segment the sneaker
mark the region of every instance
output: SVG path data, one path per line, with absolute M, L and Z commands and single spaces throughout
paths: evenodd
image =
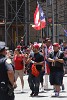
M 24 89 L 22 89 L 21 92 L 24 93 Z
M 34 93 L 34 96 L 38 96 L 38 93 Z
M 55 97 L 58 97 L 59 96 L 59 92 L 55 92 Z
M 30 95 L 30 96 L 34 96 L 34 92 L 33 91 Z
M 54 92 L 56 92 L 56 89 L 54 87 Z

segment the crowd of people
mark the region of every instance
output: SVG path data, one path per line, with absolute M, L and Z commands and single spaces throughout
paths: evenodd
M 65 87 L 64 86 L 63 78 L 64 76 L 67 72 L 67 42 L 65 41 L 64 40 L 62 44 L 57 43 L 53 43 L 52 45 L 52 43 L 50 39 L 51 38 L 46 38 L 44 42 L 42 43 L 44 44 L 39 45 L 39 43 L 34 43 L 36 44 L 30 43 L 28 47 L 23 47 L 21 44 L 17 46 L 13 52 L 12 53 L 9 49 L 7 50 L 4 44 L 5 43 L 0 42 L 0 66 L 1 66 L 0 68 L 1 75 L 0 80 L 0 84 L 2 83 L 6 83 L 7 85 L 9 82 L 12 87 L 11 89 L 12 91 L 13 89 L 11 97 L 10 95 L 9 97 L 9 91 L 6 92 L 2 90 L 3 86 L 2 88 L 3 85 L 0 85 L 0 90 L 0 94 L 2 98 L 2 100 L 14 100 L 14 92 L 13 92 L 16 87 L 17 89 L 17 84 L 16 82 L 18 77 L 19 77 L 21 81 L 22 90 L 23 92 L 24 86 L 24 78 L 23 80 L 24 74 L 27 75 L 28 75 L 28 82 L 31 92 L 30 96 L 38 96 L 40 87 L 41 84 L 41 86 L 42 92 L 43 90 L 48 88 L 48 78 L 49 76 L 49 81 L 50 83 L 53 87 L 55 94 L 56 97 L 59 96 L 60 90 L 60 86 L 62 86 L 63 91 Z M 6 68 L 6 69 L 1 68 L 3 66 L 7 67 Z M 43 78 L 45 75 L 45 84 Z M 4 70 L 4 74 L 2 74 L 3 70 Z M 5 97 L 6 99 L 3 98 Z

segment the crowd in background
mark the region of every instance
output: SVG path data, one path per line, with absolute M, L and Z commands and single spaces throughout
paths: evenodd
M 7 53 L 7 55 L 6 53 L 7 58 L 11 59 L 14 70 L 15 76 L 14 84 L 14 88 L 18 87 L 16 82 L 18 77 L 20 77 L 22 88 L 22 92 L 24 87 L 25 82 L 24 84 L 24 80 L 23 78 L 24 74 L 27 75 L 28 75 L 28 80 L 29 86 L 32 92 L 31 92 L 30 96 L 37 96 L 39 93 L 39 88 L 41 83 L 41 86 L 42 92 L 45 88 L 45 86 L 43 82 L 44 82 L 43 80 L 44 74 L 45 76 L 48 75 L 49 77 L 49 81 L 52 86 L 53 84 L 54 93 L 55 91 L 55 96 L 59 96 L 60 90 L 60 86 L 62 86 L 63 91 L 65 87 L 64 86 L 63 78 L 66 73 L 67 75 L 67 43 L 66 41 L 62 41 L 64 42 L 60 44 L 58 43 L 54 43 L 52 44 L 51 40 L 48 38 L 46 38 L 44 42 L 42 44 L 36 43 L 31 43 L 27 46 L 22 46 L 24 45 L 20 44 L 16 47 L 14 51 L 10 51 L 8 48 Z M 38 76 L 36 76 L 33 74 L 32 73 L 32 65 L 36 66 L 36 68 L 39 72 Z M 48 85 L 48 82 L 47 80 L 44 81 L 47 81 L 47 83 L 45 82 L 46 85 Z

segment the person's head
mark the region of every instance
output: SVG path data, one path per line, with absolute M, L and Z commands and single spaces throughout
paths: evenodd
M 11 56 L 11 52 L 8 50 L 6 50 L 6 55 L 9 59 Z
M 45 42 L 48 48 L 51 44 L 51 42 L 50 38 L 46 38 L 45 41 Z
M 18 44 L 17 49 L 20 49 L 21 51 L 21 47 L 23 46 L 19 45 Z
M 67 46 L 67 42 L 65 41 L 63 41 L 63 46 L 66 47 Z
M 33 47 L 33 52 L 37 53 L 39 50 L 39 45 L 38 44 L 34 44 Z
M 59 49 L 59 43 L 54 43 L 53 46 L 54 51 L 57 52 Z
M 26 53 L 30 53 L 30 48 L 27 48 L 26 51 Z
M 0 54 L 6 55 L 6 49 L 5 42 L 2 42 L 1 40 L 0 45 Z
M 66 57 L 67 59 L 67 47 L 65 47 L 64 52 L 64 57 Z
M 33 43 L 31 42 L 30 41 L 29 46 L 30 50 L 34 49 L 33 48 Z
M 18 54 L 17 55 L 21 54 L 21 50 L 17 48 L 16 48 L 14 52 L 14 55 Z

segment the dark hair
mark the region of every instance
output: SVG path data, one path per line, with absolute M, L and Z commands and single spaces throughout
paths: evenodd
M 5 46 L 4 48 L 0 50 L 0 52 L 1 52 L 5 50 Z
M 22 54 L 21 50 L 17 48 L 15 50 L 19 52 L 21 54 Z

